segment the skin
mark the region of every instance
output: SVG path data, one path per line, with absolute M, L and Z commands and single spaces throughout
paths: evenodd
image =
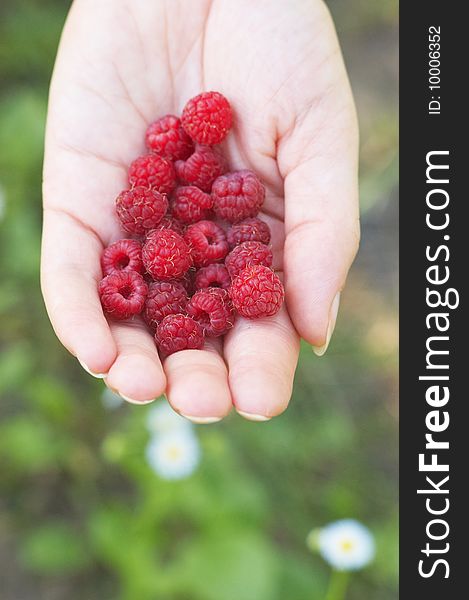
M 44 220 L 42 262 L 42 288 L 50 320 L 62 344 L 95 374 L 103 374 L 107 385 L 128 399 L 141 404 L 165 393 L 176 412 L 208 422 L 226 416 L 232 407 L 259 420 L 280 414 L 288 406 L 298 356 L 300 336 L 316 348 L 325 345 L 335 322 L 334 298 L 342 288 L 359 243 L 359 223 L 357 193 L 357 128 L 354 104 L 332 21 L 321 0 L 299 0 L 286 3 L 273 0 L 200 0 L 196 2 L 152 0 L 75 0 L 64 28 L 51 85 L 44 170 Z M 239 320 L 224 342 L 210 342 L 204 351 L 181 351 L 161 362 L 151 336 L 139 320 L 118 323 L 105 320 L 96 289 L 101 276 L 99 257 L 104 247 L 122 236 L 114 211 L 114 198 L 127 185 L 126 169 L 134 158 L 144 152 L 144 131 L 153 119 L 168 113 L 180 114 L 186 100 L 204 90 L 218 90 L 229 99 L 235 114 L 233 130 L 222 145 L 233 169 L 250 168 L 257 172 L 266 185 L 267 196 L 262 215 L 273 231 L 274 266 L 281 271 L 286 287 L 286 304 L 276 317 L 254 321 Z

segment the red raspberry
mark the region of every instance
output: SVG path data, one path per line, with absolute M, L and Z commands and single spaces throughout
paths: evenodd
M 233 326 L 235 318 L 235 314 L 233 306 L 227 291 L 220 288 L 206 288 L 196 292 L 187 305 L 187 314 L 201 325 L 206 336 L 217 337 L 226 333 Z
M 211 196 L 194 186 L 185 186 L 177 188 L 174 198 L 171 209 L 173 215 L 183 223 L 194 223 L 203 219 L 206 219 L 212 206 L 213 202 Z
M 140 274 L 134 271 L 125 271 L 121 270 L 108 275 L 101 280 L 98 290 L 103 308 L 108 315 L 114 319 L 119 320 L 123 320 L 140 313 L 143 309 L 148 291 L 148 287 L 143 278 Z
M 265 266 L 261 265 L 255 265 L 246 268 L 234 279 L 230 288 L 230 296 L 237 311 L 244 317 L 251 319 L 275 315 L 279 311 L 284 299 L 284 288 L 279 278 L 272 270 Z
M 228 101 L 222 94 L 213 91 L 202 93 L 188 101 L 183 110 L 181 120 L 183 127 L 192 139 L 201 144 L 213 145 L 222 141 L 226 136 L 232 124 L 232 114 L 231 107 Z
M 204 336 L 202 327 L 190 317 L 182 314 L 167 315 L 159 325 L 158 324 L 155 340 L 161 352 L 167 356 L 175 352 L 186 349 L 201 349 L 204 344 Z
M 190 249 L 194 264 L 197 267 L 207 266 L 212 263 L 222 261 L 227 254 L 229 249 L 224 230 L 218 225 L 212 221 L 204 220 L 189 226 L 186 231 L 184 238 Z
M 271 237 L 270 229 L 267 223 L 257 218 L 249 218 L 232 225 L 227 232 L 227 239 L 231 249 L 240 244 L 246 241 L 258 241 L 264 244 L 269 244 Z
M 146 231 L 156 227 L 163 217 L 168 207 L 168 202 L 166 196 L 155 190 L 140 186 L 130 189 L 120 193 L 116 200 L 116 212 L 122 227 L 126 232 L 138 235 L 143 235 Z
M 212 190 L 212 194 L 214 202 L 214 211 L 217 216 L 232 223 L 251 217 L 255 217 L 258 213 L 264 201 L 265 195 L 265 188 L 253 171 L 246 170 L 242 170 L 219 176 L 213 184 Z
M 142 245 L 139 241 L 130 239 L 121 239 L 108 246 L 103 252 L 101 256 L 101 265 L 104 277 L 105 276 L 117 271 L 135 271 L 143 274 L 142 249 Z
M 194 281 L 195 273 L 195 269 L 191 268 L 183 277 L 174 281 L 181 284 L 185 289 L 188 296 L 191 296 L 195 292 Z
M 228 289 L 231 283 L 231 278 L 225 266 L 221 264 L 212 264 L 201 268 L 196 272 L 195 279 L 195 287 L 197 290 L 209 287 L 214 287 Z
M 188 245 L 180 235 L 170 229 L 156 229 L 149 233 L 143 246 L 142 255 L 143 262 L 146 269 L 154 279 L 168 280 L 182 277 L 192 265 L 192 260 Z
M 186 296 L 190 297 L 196 291 L 194 287 L 195 268 L 191 268 L 180 278 L 173 278 L 165 280 L 163 282 L 174 283 L 172 284 L 182 285 L 186 292 Z M 147 273 L 144 277 L 149 285 L 155 282 L 152 276 Z
M 177 220 L 171 215 L 166 215 L 158 224 L 155 229 L 170 229 L 182 236 L 184 233 L 185 229 L 184 225 Z
M 194 146 L 193 142 L 183 128 L 180 119 L 173 115 L 166 115 L 148 126 L 145 137 L 146 145 L 149 150 L 172 161 L 177 160 L 185 160 L 193 152 Z
M 130 186 L 143 186 L 152 188 L 163 194 L 168 194 L 172 192 L 176 186 L 176 178 L 174 169 L 172 163 L 168 160 L 155 154 L 148 154 L 139 157 L 130 164 L 128 175 Z
M 157 326 L 167 315 L 185 312 L 188 299 L 186 291 L 184 287 L 181 283 L 175 281 L 169 282 L 160 281 L 154 282 L 149 285 L 148 293 L 143 313 L 143 316 L 147 324 L 155 330 Z
M 216 178 L 226 172 L 227 168 L 225 159 L 218 153 L 206 146 L 202 146 L 197 148 L 193 154 L 185 161 L 175 161 L 175 170 L 178 177 L 185 185 L 193 185 L 206 192 L 210 192 L 212 185 Z
M 258 265 L 271 266 L 273 258 L 271 249 L 266 245 L 256 241 L 248 241 L 236 246 L 228 255 L 225 260 L 225 265 L 229 273 L 232 278 L 238 275 L 242 270 L 248 266 Z

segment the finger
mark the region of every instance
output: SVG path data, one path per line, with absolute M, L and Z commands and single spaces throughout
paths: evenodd
M 117 358 L 110 369 L 105 381 L 106 385 L 129 402 L 139 404 L 150 402 L 163 394 L 166 386 L 166 379 L 152 334 L 148 332 L 144 323 L 139 318 L 128 321 L 110 323 L 111 330 L 117 346 Z
M 97 376 L 102 376 L 107 373 L 116 356 L 116 346 L 103 313 L 97 291 L 98 283 L 101 277 L 100 258 L 102 246 L 96 235 L 82 226 L 73 218 L 64 213 L 46 210 L 44 216 L 42 252 L 41 284 L 47 310 L 54 329 L 58 337 L 67 349 L 78 358 L 86 370 Z
M 289 309 L 294 325 L 301 336 L 318 348 L 318 353 L 325 351 L 335 323 L 340 295 L 350 267 L 357 251 L 359 238 L 359 222 L 357 172 L 357 131 L 352 101 L 347 91 L 342 90 L 337 98 L 326 102 L 328 109 L 305 119 L 283 146 L 279 156 L 279 165 L 285 172 L 285 231 L 286 235 L 284 261 L 286 291 Z
M 285 306 L 276 316 L 257 320 L 238 319 L 233 330 L 225 337 L 224 352 L 229 368 L 229 382 L 234 404 L 238 412 L 251 420 L 264 421 L 283 412 L 288 405 L 290 399 L 299 350 L 299 339 L 291 322 Z
M 220 354 L 221 340 L 207 341 L 203 350 L 187 350 L 174 353 L 165 359 L 164 364 L 167 380 L 167 394 L 169 402 L 176 411 L 196 423 L 211 423 L 219 421 L 231 411 L 232 401 L 228 381 L 228 375 L 226 366 Z

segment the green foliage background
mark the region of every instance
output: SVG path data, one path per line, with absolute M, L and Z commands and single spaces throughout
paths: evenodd
M 223 423 L 197 430 L 203 449 L 203 462 L 190 479 L 174 483 L 159 479 L 146 464 L 143 453 L 148 434 L 144 424 L 146 409 L 125 405 L 111 413 L 101 405 L 102 383 L 87 376 L 55 339 L 41 300 L 38 278 L 41 214 L 41 163 L 48 84 L 58 39 L 68 6 L 64 0 L 4 0 L 0 5 L 0 320 L 0 598 L 7 600 L 291 600 L 323 600 L 329 574 L 328 566 L 306 549 L 305 538 L 310 529 L 342 517 L 356 517 L 372 529 L 379 546 L 375 563 L 353 578 L 348 599 L 390 600 L 397 597 L 397 380 L 396 119 L 397 6 L 395 0 L 332 0 L 329 4 L 336 21 L 356 96 L 361 120 L 363 244 L 344 295 L 338 327 L 328 354 L 320 360 L 304 345 L 291 407 L 282 417 L 260 426 L 232 416 Z

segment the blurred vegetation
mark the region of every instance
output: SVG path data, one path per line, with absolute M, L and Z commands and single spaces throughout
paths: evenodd
M 218 425 L 197 429 L 204 455 L 198 471 L 188 479 L 174 483 L 158 478 L 145 461 L 144 450 L 148 437 L 145 421 L 146 409 L 123 405 L 110 412 L 101 401 L 103 383 L 89 378 L 58 343 L 48 321 L 40 295 L 38 276 L 41 217 L 41 165 L 48 82 L 68 2 L 57 0 L 4 0 L 0 5 L 0 440 L 0 596 L 6 600 L 282 600 L 324 599 L 329 567 L 306 549 L 305 538 L 310 529 L 345 516 L 362 520 L 376 535 L 378 550 L 374 565 L 353 577 L 348 600 L 389 600 L 397 598 L 397 384 L 396 201 L 396 46 L 397 2 L 332 0 L 329 4 L 336 20 L 358 103 L 362 135 L 363 244 L 345 293 L 336 333 L 328 355 L 318 360 L 307 346 L 303 348 L 291 407 L 284 416 L 261 426 L 233 416 Z

